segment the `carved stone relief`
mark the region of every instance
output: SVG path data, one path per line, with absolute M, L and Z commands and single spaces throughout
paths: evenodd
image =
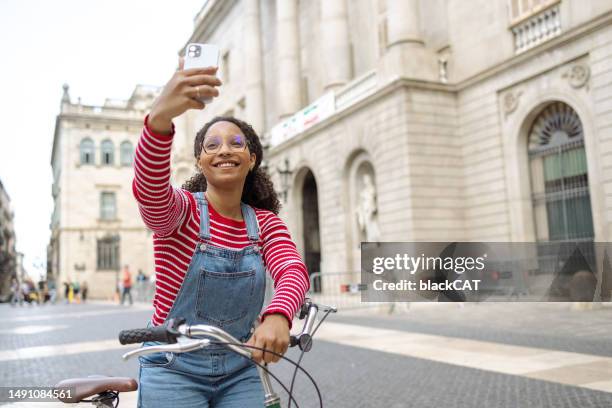
M 583 63 L 579 63 L 570 67 L 562 73 L 562 78 L 567 79 L 569 83 L 573 88 L 578 89 L 583 87 L 588 84 L 590 76 L 590 70 L 589 66 Z
M 502 100 L 502 106 L 504 113 L 505 117 L 507 117 L 516 110 L 519 104 L 519 100 L 521 95 L 522 95 L 522 91 L 518 90 L 510 90 L 503 95 Z

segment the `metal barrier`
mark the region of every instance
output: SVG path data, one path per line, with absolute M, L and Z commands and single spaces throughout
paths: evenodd
M 361 291 L 365 289 L 360 283 L 360 272 L 315 272 L 310 274 L 310 289 L 308 295 L 314 302 L 323 304 L 336 306 L 339 309 L 358 309 L 376 307 L 386 307 L 386 303 L 376 302 L 361 302 Z
M 135 301 L 139 302 L 152 303 L 154 297 L 155 291 L 155 281 L 148 280 L 136 282 L 134 288 L 135 292 L 133 295 Z

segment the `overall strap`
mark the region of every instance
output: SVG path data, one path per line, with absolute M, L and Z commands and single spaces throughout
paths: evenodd
M 257 245 L 259 238 L 259 228 L 255 212 L 253 208 L 245 203 L 241 203 L 241 208 L 244 220 L 246 224 L 247 232 L 248 237 L 252 244 Z
M 199 206 L 200 212 L 200 228 L 199 235 L 202 240 L 207 241 L 211 240 L 210 229 L 210 221 L 209 217 L 208 204 L 204 194 L 204 192 L 196 192 L 195 195 Z

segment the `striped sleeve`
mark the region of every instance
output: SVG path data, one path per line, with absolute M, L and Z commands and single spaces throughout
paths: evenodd
M 262 319 L 270 314 L 279 313 L 287 318 L 291 327 L 293 317 L 299 309 L 310 286 L 307 269 L 299 254 L 286 226 L 277 215 L 266 211 L 260 222 L 261 231 L 263 242 L 263 256 L 268 269 L 274 281 L 275 292 L 273 297 L 263 314 Z
M 176 230 L 188 209 L 187 198 L 182 190 L 173 188 L 170 184 L 170 162 L 172 142 L 174 134 L 174 124 L 170 135 L 161 135 L 153 133 L 148 126 L 147 117 L 134 155 L 134 170 L 135 174 L 132 186 L 133 194 L 139 205 L 139 209 L 145 225 L 159 237 L 166 236 Z

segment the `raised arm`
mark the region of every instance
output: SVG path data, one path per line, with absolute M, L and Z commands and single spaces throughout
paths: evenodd
M 216 87 L 222 83 L 214 75 L 216 71 L 215 67 L 199 69 L 183 70 L 183 60 L 181 59 L 177 70 L 153 105 L 150 113 L 145 120 L 145 124 L 135 153 L 133 189 L 133 194 L 138 203 L 142 218 L 146 226 L 159 236 L 167 235 L 177 228 L 187 207 L 186 198 L 180 190 L 170 186 L 170 159 L 174 128 L 172 120 L 189 109 L 202 109 L 206 106 L 195 97 L 213 97 L 219 95 Z
M 133 194 L 137 201 L 142 218 L 146 226 L 159 236 L 166 235 L 176 229 L 181 218 L 187 208 L 185 198 L 181 192 L 170 185 L 170 160 L 173 132 L 167 136 L 154 133 L 149 126 L 147 117 L 135 152 L 134 165 Z

